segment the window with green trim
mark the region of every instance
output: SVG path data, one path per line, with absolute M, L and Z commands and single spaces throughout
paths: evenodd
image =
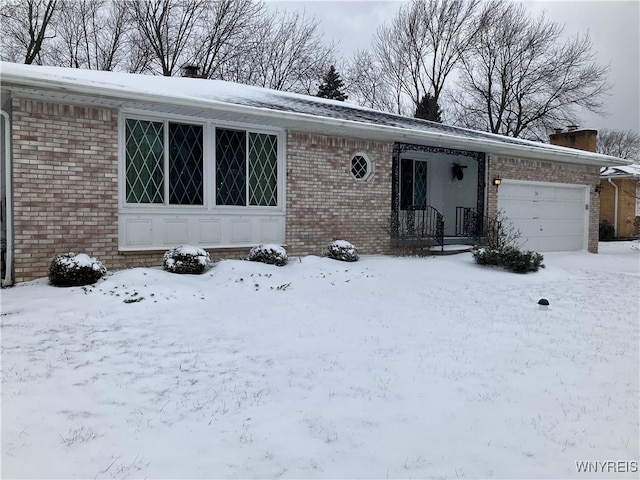
M 277 137 L 274 135 L 249 133 L 249 204 L 259 206 L 277 206 Z
M 168 205 L 203 205 L 203 127 L 198 125 L 131 119 L 127 119 L 125 127 L 126 202 L 142 204 L 167 204 L 165 192 L 168 192 Z
M 157 122 L 127 119 L 126 125 L 126 203 L 164 203 L 164 149 L 163 132 L 164 126 L 162 122 Z
M 218 128 L 216 132 L 216 205 L 255 206 L 277 206 L 277 136 L 273 135 Z
M 187 205 L 205 205 L 204 186 L 204 164 L 211 166 L 207 170 L 211 174 L 215 171 L 215 194 L 210 200 L 219 206 L 251 206 L 270 207 L 278 205 L 278 135 L 227 128 L 212 128 L 215 145 L 215 158 L 204 159 L 204 125 L 126 118 L 125 126 L 125 202 L 130 204 Z

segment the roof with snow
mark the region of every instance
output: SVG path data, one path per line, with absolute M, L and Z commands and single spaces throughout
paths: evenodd
M 271 126 L 297 131 L 361 138 L 383 141 L 413 143 L 438 147 L 476 151 L 498 155 L 507 155 L 544 160 L 604 166 L 625 165 L 630 161 L 599 154 L 446 125 L 392 114 L 337 101 L 216 80 L 176 77 L 169 77 L 57 67 L 39 66 L 0 62 L 0 79 L 3 87 L 22 95 L 138 110 L 203 117 L 209 119 Z
M 611 178 L 636 178 L 640 179 L 640 164 L 630 164 L 632 165 L 617 166 L 609 167 L 602 170 L 600 174 L 602 177 Z

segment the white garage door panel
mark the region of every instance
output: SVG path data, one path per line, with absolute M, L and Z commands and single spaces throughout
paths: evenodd
M 572 218 L 578 219 L 584 221 L 584 200 L 577 203 L 546 202 L 527 200 L 513 200 L 501 199 L 504 203 L 508 202 L 510 215 L 510 219 L 530 219 L 534 218 L 561 219 L 565 220 Z
M 498 196 L 498 207 L 511 222 L 516 229 L 520 231 L 523 248 L 542 252 L 549 251 L 569 251 L 586 249 L 586 234 L 588 211 L 585 207 L 588 189 L 586 186 L 573 186 L 560 184 L 544 183 L 510 182 L 506 181 L 499 187 Z

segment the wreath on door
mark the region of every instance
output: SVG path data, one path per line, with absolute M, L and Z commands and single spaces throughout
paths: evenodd
M 452 180 L 456 180 L 456 179 L 460 181 L 463 180 L 464 176 L 464 169 L 468 167 L 466 165 L 462 165 L 458 163 L 453 163 L 451 172 L 452 174 Z

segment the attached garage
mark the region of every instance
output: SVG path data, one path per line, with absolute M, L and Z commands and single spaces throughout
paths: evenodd
M 589 187 L 585 185 L 566 184 L 546 182 L 534 182 L 511 180 L 506 180 L 498 187 L 498 208 L 520 233 L 523 243 L 522 248 L 541 252 L 586 250 L 588 245 L 589 215 Z

